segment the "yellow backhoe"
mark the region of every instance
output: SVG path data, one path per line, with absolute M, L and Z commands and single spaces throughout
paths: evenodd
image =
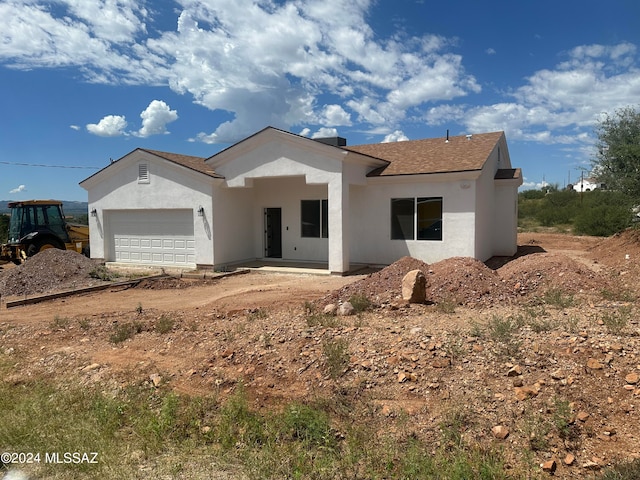
M 1 246 L 0 255 L 0 260 L 11 261 L 17 264 L 45 249 L 54 248 L 65 250 L 73 250 L 89 257 L 89 226 L 67 223 L 63 214 L 62 202 L 55 200 L 30 200 L 11 202 L 7 205 L 11 211 L 8 236 L 8 243 Z

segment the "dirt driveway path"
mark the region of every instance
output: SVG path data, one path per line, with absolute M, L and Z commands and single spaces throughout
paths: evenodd
M 218 280 L 209 280 L 203 285 L 199 285 L 196 279 L 188 290 L 168 288 L 160 284 L 156 289 L 152 282 L 149 288 L 127 288 L 119 287 L 94 293 L 68 297 L 32 305 L 19 306 L 8 309 L 3 305 L 0 309 L 0 322 L 15 322 L 23 324 L 38 323 L 44 321 L 51 321 L 56 315 L 72 317 L 117 312 L 133 312 L 138 308 L 155 309 L 167 312 L 195 309 L 222 308 L 229 310 L 237 310 L 291 304 L 300 305 L 306 300 L 313 300 L 360 277 L 319 276 L 311 275 L 249 273 L 225 277 Z

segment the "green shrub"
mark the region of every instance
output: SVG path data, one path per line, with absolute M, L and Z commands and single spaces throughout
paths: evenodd
M 627 325 L 630 319 L 631 315 L 631 307 L 621 307 L 615 311 L 603 313 L 601 319 L 606 328 L 609 333 L 615 334 L 619 334 L 623 332 Z
M 142 332 L 143 328 L 142 324 L 138 322 L 133 322 L 129 323 L 119 323 L 114 325 L 112 334 L 110 335 L 109 340 L 112 343 L 117 344 L 131 338 L 135 335 Z
M 160 334 L 165 334 L 170 332 L 173 328 L 175 324 L 175 320 L 168 316 L 163 314 L 157 321 L 155 325 L 155 331 Z
M 335 328 L 341 325 L 339 318 L 335 315 L 320 313 L 314 313 L 306 317 L 307 325 L 310 327 L 321 326 L 327 328 Z
M 581 235 L 604 236 L 609 236 L 619 232 L 627 228 L 631 222 L 631 214 L 630 207 L 622 205 L 598 205 L 584 210 L 577 215 L 574 222 L 574 233 Z
M 550 288 L 544 293 L 543 298 L 544 302 L 549 305 L 554 306 L 561 309 L 564 309 L 574 305 L 574 299 L 573 295 L 569 294 L 565 294 L 561 289 L 555 288 Z
M 613 467 L 606 470 L 596 477 L 599 480 L 635 480 L 640 478 L 640 459 L 636 459 L 626 463 L 621 463 Z
M 63 330 L 68 326 L 70 322 L 69 318 L 56 315 L 53 320 L 51 324 L 51 329 L 54 330 Z
M 119 273 L 108 269 L 105 265 L 99 265 L 89 272 L 89 276 L 92 278 L 101 280 L 106 281 L 112 281 L 117 278 L 121 276 Z
M 362 294 L 355 294 L 349 298 L 349 302 L 353 307 L 356 313 L 363 312 L 372 309 L 372 304 L 368 297 Z
M 520 349 L 520 342 L 516 339 L 514 334 L 517 333 L 521 326 L 520 322 L 516 318 L 512 317 L 504 318 L 495 314 L 487 325 L 487 330 L 489 337 L 494 343 L 499 352 L 506 355 L 514 356 L 518 354 Z
M 348 344 L 347 340 L 340 338 L 327 340 L 323 344 L 323 353 L 325 357 L 326 365 L 330 378 L 335 380 L 342 375 L 349 362 Z

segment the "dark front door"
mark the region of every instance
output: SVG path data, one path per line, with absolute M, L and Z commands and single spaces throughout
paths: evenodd
M 281 215 L 281 208 L 264 208 L 264 214 L 265 218 L 264 223 L 264 230 L 265 238 L 264 242 L 265 246 L 265 257 L 270 258 L 282 258 L 282 238 Z

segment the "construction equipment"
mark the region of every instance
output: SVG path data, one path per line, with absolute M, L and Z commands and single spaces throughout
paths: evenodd
M 0 253 L 0 260 L 10 261 L 19 264 L 26 259 L 46 249 L 55 248 L 74 251 L 89 256 L 89 226 L 67 223 L 64 215 L 61 201 L 53 200 L 30 200 L 7 203 L 10 210 L 10 219 L 8 237 L 8 243 L 1 246 Z

